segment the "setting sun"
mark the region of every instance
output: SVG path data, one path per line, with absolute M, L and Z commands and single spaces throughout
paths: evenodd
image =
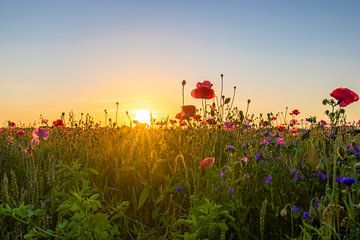
M 148 109 L 135 109 L 137 110 L 133 110 L 132 113 L 134 115 L 133 120 L 136 120 L 141 123 L 147 123 L 145 124 L 150 125 L 151 120 L 150 115 L 150 110 Z

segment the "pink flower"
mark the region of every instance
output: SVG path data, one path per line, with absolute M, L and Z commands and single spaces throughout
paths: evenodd
M 270 143 L 269 138 L 264 138 L 260 143 L 260 145 L 266 145 Z
M 30 152 L 30 148 L 29 147 L 25 147 L 23 150 L 24 153 L 29 153 Z
M 345 107 L 352 103 L 357 101 L 359 100 L 359 96 L 354 92 L 351 90 L 347 88 L 338 88 L 334 90 L 333 90 L 330 95 L 336 99 L 341 107 Z
M 280 137 L 276 138 L 276 144 L 281 145 L 285 144 L 284 143 L 284 141 L 283 137 Z
M 236 129 L 236 125 L 231 121 L 228 121 L 223 124 L 223 129 L 227 131 L 232 131 Z
M 243 156 L 242 161 L 245 165 L 248 163 L 249 159 L 248 157 L 244 157 Z
M 32 133 L 32 143 L 34 143 L 38 145 L 39 145 L 40 141 L 40 138 L 44 138 L 42 139 L 47 140 L 49 135 L 49 133 L 47 129 L 43 128 L 35 128 Z
M 18 130 L 17 133 L 18 135 L 23 136 L 25 133 L 25 131 L 21 129 L 22 130 Z
M 199 167 L 202 169 L 206 169 L 207 165 L 210 169 L 214 164 L 215 162 L 215 158 L 211 157 L 210 157 L 203 159 L 201 162 Z

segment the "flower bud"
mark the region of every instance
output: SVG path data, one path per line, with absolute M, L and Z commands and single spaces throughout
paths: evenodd
M 280 216 L 285 218 L 287 215 L 287 211 L 285 206 L 281 211 L 280 214 Z

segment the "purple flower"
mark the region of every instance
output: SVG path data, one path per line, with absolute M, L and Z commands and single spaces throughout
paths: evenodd
M 314 175 L 317 176 L 320 181 L 324 182 L 326 179 L 326 174 L 322 172 L 320 172 Z
M 301 206 L 295 205 L 292 206 L 292 211 L 293 213 L 298 212 L 301 210 Z
M 175 188 L 177 192 L 181 192 L 184 191 L 185 188 L 182 186 L 178 186 Z
M 263 153 L 262 152 L 258 152 L 257 154 L 256 152 L 255 159 L 255 160 L 259 160 L 262 159 L 263 155 Z
M 304 211 L 303 215 L 304 219 L 310 219 L 311 217 L 310 213 L 308 211 Z
M 227 145 L 226 150 L 229 152 L 233 152 L 231 153 L 235 152 L 235 147 L 231 145 Z
M 351 178 L 340 176 L 341 177 L 337 177 L 336 180 L 338 182 L 345 185 L 350 186 L 356 182 L 357 181 L 353 178 Z
M 270 184 L 272 180 L 273 179 L 271 175 L 269 175 L 265 177 L 265 182 L 266 184 Z
M 263 134 L 265 135 L 263 136 L 269 136 L 270 132 L 267 130 L 265 130 Z
M 329 136 L 329 138 L 333 140 L 334 138 L 335 140 L 335 135 L 332 131 Z
M 222 170 L 220 173 L 220 177 L 224 177 L 225 175 L 225 174 Z
M 295 177 L 295 181 L 297 184 L 300 180 L 301 182 L 301 176 L 298 174 L 296 174 Z
M 349 144 L 347 144 L 346 147 L 347 152 L 353 153 L 352 152 L 354 151 L 353 147 Z
M 230 196 L 234 191 L 232 187 L 231 186 L 230 188 L 228 188 L 227 192 Z
M 243 164 L 247 164 L 249 160 L 247 157 L 243 157 L 242 160 Z
M 303 131 L 303 135 L 309 135 L 310 134 L 310 130 L 307 129 Z
M 293 176 L 294 175 L 297 173 L 297 170 L 295 169 L 291 169 L 290 172 Z

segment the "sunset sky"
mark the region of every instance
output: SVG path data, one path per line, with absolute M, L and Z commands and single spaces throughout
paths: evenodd
M 211 80 L 217 93 L 220 86 L 220 74 L 224 73 L 225 95 L 232 95 L 233 86 L 237 85 L 236 105 L 243 109 L 248 98 L 252 99 L 250 111 L 256 113 L 284 111 L 286 106 L 299 109 L 303 118 L 312 115 L 322 116 L 325 108 L 321 103 L 335 87 L 347 87 L 360 94 L 360 0 L 336 1 L 199 1 L 192 0 L 172 1 L 88 1 L 10 1 L 0 0 L 0 127 L 8 120 L 26 123 L 39 119 L 40 114 L 51 120 L 58 118 L 63 112 L 73 111 L 78 118 L 82 112 L 89 113 L 99 119 L 103 119 L 105 108 L 109 113 L 109 117 L 114 117 L 117 101 L 120 108 L 120 114 L 123 118 L 126 110 L 151 109 L 155 115 L 172 117 L 181 109 L 181 80 L 187 80 L 185 103 L 201 107 L 201 101 L 191 98 L 190 93 L 198 81 Z M 354 120 L 360 119 L 360 101 L 347 107 L 348 117 Z

